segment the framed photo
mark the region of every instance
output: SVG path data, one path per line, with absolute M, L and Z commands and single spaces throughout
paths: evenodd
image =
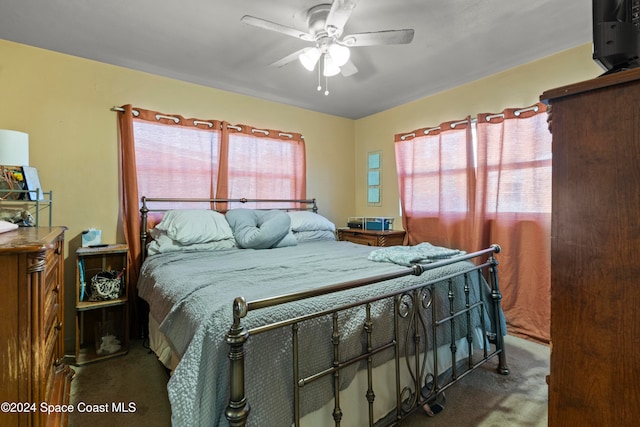
M 380 189 L 377 187 L 370 187 L 368 190 L 368 203 L 373 204 L 379 203 L 381 202 L 380 197 Z
M 23 166 L 22 171 L 24 176 L 24 180 L 26 187 L 25 189 L 31 191 L 27 195 L 28 199 L 33 201 L 38 200 L 44 200 L 44 196 L 40 182 L 37 169 L 34 167 L 27 166 Z
M 368 168 L 371 169 L 379 169 L 380 167 L 381 161 L 380 156 L 381 158 L 381 153 L 379 152 L 372 152 L 368 154 Z
M 368 174 L 368 186 L 379 186 L 380 184 L 380 172 L 377 170 L 373 171 L 369 171 Z

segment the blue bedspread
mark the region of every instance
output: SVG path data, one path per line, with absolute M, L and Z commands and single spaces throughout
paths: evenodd
M 138 287 L 139 295 L 149 303 L 151 315 L 160 323 L 160 327 L 181 359 L 169 381 L 168 390 L 172 411 L 172 424 L 176 426 L 225 426 L 224 410 L 227 404 L 229 381 L 227 347 L 224 337 L 232 322 L 232 301 L 242 295 L 247 301 L 325 286 L 379 274 L 400 271 L 396 264 L 372 262 L 368 258 L 371 247 L 328 240 L 300 244 L 296 246 L 265 250 L 237 249 L 218 251 L 160 254 L 149 257 L 142 266 Z M 247 397 L 252 407 L 249 426 L 290 425 L 292 417 L 291 364 L 291 331 L 287 329 L 273 331 L 251 337 L 246 346 L 246 367 Z M 401 289 L 428 279 L 469 268 L 469 262 L 460 262 L 428 272 L 419 277 L 410 276 L 340 293 L 336 293 L 249 313 L 243 324 L 252 327 L 297 316 Z M 330 319 L 322 318 L 307 328 L 304 340 L 311 344 L 301 348 L 301 358 L 310 365 L 301 367 L 303 375 L 321 366 L 331 366 L 332 358 Z M 361 309 L 351 318 L 344 316 L 340 318 L 341 358 L 356 355 L 362 351 L 363 318 Z M 387 318 L 389 306 L 380 304 L 373 307 L 374 329 L 379 340 L 387 339 L 393 328 Z M 303 399 L 303 413 L 321 406 L 326 398 Z M 316 386 L 315 394 L 332 396 L 330 379 Z M 346 387 L 358 367 L 353 364 L 353 371 L 346 370 L 340 377 Z M 287 390 L 289 398 L 285 399 L 273 390 Z M 488 293 L 487 284 L 472 287 Z M 473 322 L 477 325 L 481 322 L 478 315 Z M 325 341 L 330 345 L 313 345 Z M 490 324 L 489 316 L 485 313 L 485 320 Z

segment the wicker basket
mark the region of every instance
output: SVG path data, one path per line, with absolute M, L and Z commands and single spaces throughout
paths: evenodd
M 102 271 L 92 277 L 90 286 L 89 301 L 101 301 L 117 299 L 121 296 L 122 286 L 122 272 L 116 271 Z

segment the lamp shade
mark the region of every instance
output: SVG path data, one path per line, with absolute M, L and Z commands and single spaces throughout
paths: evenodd
M 335 64 L 330 55 L 325 54 L 324 57 L 324 68 L 323 72 L 324 76 L 329 77 L 334 76 L 340 73 L 340 68 Z
M 299 59 L 302 64 L 307 70 L 311 71 L 313 70 L 321 55 L 321 51 L 316 47 L 308 49 L 299 55 Z
M 11 130 L 0 129 L 0 165 L 13 166 L 29 166 L 29 138 L 27 133 Z
M 328 47 L 328 52 L 335 64 L 339 67 L 343 66 L 349 59 L 350 55 L 350 51 L 347 47 L 343 46 L 333 43 Z

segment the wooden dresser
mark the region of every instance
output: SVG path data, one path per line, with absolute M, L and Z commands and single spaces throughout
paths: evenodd
M 74 373 L 64 362 L 64 343 L 63 330 L 64 308 L 64 227 L 28 227 L 0 234 L 0 312 L 2 318 L 0 322 L 0 402 L 7 402 L 13 406 L 3 408 L 0 418 L 0 425 L 25 426 L 66 425 L 67 414 L 60 412 L 46 414 L 41 405 L 59 405 L 68 403 L 71 379 Z
M 549 384 L 549 427 L 592 426 L 637 426 L 640 421 L 640 278 L 640 81 L 640 68 L 605 76 L 545 92 L 541 98 L 551 103 L 551 124 L 553 139 L 551 268 L 551 350 Z
M 359 244 L 373 246 L 391 246 L 402 245 L 404 240 L 405 231 L 401 230 L 370 230 L 350 228 L 338 228 L 338 240 L 347 241 Z

